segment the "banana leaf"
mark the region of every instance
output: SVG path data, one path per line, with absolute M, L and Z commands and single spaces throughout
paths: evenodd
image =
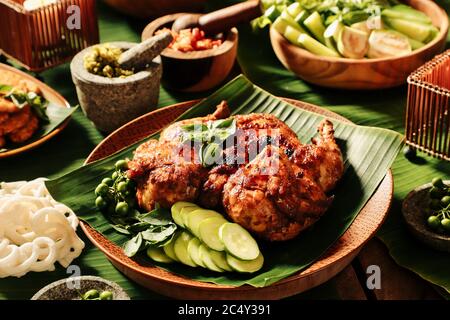
M 34 134 L 32 138 L 26 141 L 25 144 L 29 144 L 40 139 L 41 138 L 47 135 L 54 130 L 63 122 L 72 115 L 72 113 L 79 107 L 75 107 L 69 108 L 61 107 L 51 102 L 50 102 L 47 107 L 46 113 L 49 119 L 48 123 L 43 123 L 38 131 Z M 23 145 L 24 144 L 14 144 L 6 146 L 8 147 L 4 148 L 0 148 L 0 153 L 8 151 L 14 149 Z
M 335 200 L 328 213 L 311 228 L 292 241 L 272 244 L 261 243 L 265 262 L 263 269 L 256 274 L 244 275 L 233 273 L 216 274 L 200 268 L 192 268 L 177 264 L 161 265 L 165 269 L 196 280 L 236 286 L 247 284 L 257 287 L 268 286 L 305 268 L 316 260 L 345 232 L 384 177 L 403 144 L 403 135 L 381 128 L 364 127 L 333 120 L 336 135 L 344 154 L 347 171 L 335 191 Z M 261 113 L 270 113 L 275 115 L 291 127 L 298 135 L 301 141 L 307 141 L 315 136 L 318 124 L 324 117 L 318 114 L 299 109 L 287 103 L 256 86 L 242 75 L 229 83 L 182 115 L 180 119 L 204 116 L 213 112 L 220 101 L 227 100 L 234 114 Z M 47 182 L 47 187 L 55 199 L 71 207 L 78 216 L 112 241 L 120 245 L 129 238 L 116 232 L 101 213 L 94 206 L 94 190 L 102 178 L 112 175 L 114 162 L 121 158 L 130 157 L 139 142 L 129 147 L 111 156 L 80 168 L 62 177 Z M 157 133 L 148 138 L 157 138 Z

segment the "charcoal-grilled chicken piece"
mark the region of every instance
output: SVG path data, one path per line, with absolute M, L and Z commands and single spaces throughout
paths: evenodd
M 137 182 L 137 198 L 139 206 L 149 211 L 154 209 L 156 203 L 163 207 L 169 207 L 178 201 L 190 201 L 194 202 L 198 197 L 204 180 L 208 171 L 195 158 L 196 156 L 194 152 L 191 153 L 192 158 L 187 159 L 180 154 L 180 146 L 176 144 L 162 143 L 156 140 L 150 140 L 137 148 L 135 152 L 133 160 L 129 161 L 128 177 Z

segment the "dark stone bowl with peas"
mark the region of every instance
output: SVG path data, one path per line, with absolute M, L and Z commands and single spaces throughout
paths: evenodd
M 426 184 L 415 189 L 408 194 L 403 203 L 402 212 L 408 228 L 414 236 L 426 244 L 438 250 L 443 251 L 450 252 L 450 180 L 444 181 L 440 178 L 434 178 L 431 183 Z
M 31 300 L 130 300 L 130 298 L 124 290 L 117 284 L 99 277 L 91 276 L 81 276 L 77 277 L 71 277 L 54 282 L 43 288 L 32 297 Z

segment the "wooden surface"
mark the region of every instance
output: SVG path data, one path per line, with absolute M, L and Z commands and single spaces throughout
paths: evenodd
M 47 100 L 52 102 L 61 107 L 70 108 L 70 104 L 57 92 L 45 84 L 33 77 L 17 69 L 4 64 L 0 63 L 0 72 L 7 71 L 15 73 L 27 80 L 35 83 L 42 92 L 44 96 Z M 0 159 L 18 155 L 25 152 L 35 148 L 39 146 L 60 133 L 67 125 L 70 120 L 70 117 L 66 120 L 51 132 L 35 141 L 28 143 L 28 145 L 25 141 L 25 144 L 17 148 L 4 152 L 0 153 Z
M 353 272 L 345 270 L 336 277 L 338 291 L 342 299 L 382 300 L 439 300 L 443 298 L 441 297 L 430 283 L 422 279 L 417 275 L 397 265 L 389 255 L 387 249 L 381 241 L 375 238 L 369 241 L 363 248 L 358 256 L 349 267 Z M 381 281 L 381 289 L 369 290 L 366 285 L 367 275 L 367 267 L 371 265 L 375 265 L 380 267 Z
M 236 59 L 238 43 L 238 32 L 236 28 L 233 28 L 224 34 L 224 40 L 222 44 L 216 48 L 206 50 L 187 52 L 181 52 L 167 47 L 161 54 L 161 57 L 164 71 L 162 81 L 169 87 L 174 90 L 186 92 L 201 92 L 215 87 L 224 81 L 232 69 Z M 173 22 L 178 18 L 184 16 L 183 12 L 178 14 L 167 15 L 153 21 L 146 26 L 142 33 L 142 41 L 143 41 L 153 36 L 155 32 L 165 27 L 170 28 Z
M 176 275 L 147 263 L 141 263 L 126 256 L 121 248 L 108 240 L 86 224 L 81 223 L 81 227 L 91 242 L 103 252 L 117 269 L 136 282 L 159 293 L 175 298 L 195 299 L 278 299 L 291 296 L 300 293 L 317 286 L 329 280 L 345 268 L 356 256 L 362 247 L 375 233 L 384 221 L 391 204 L 393 192 L 393 178 L 390 170 L 377 190 L 361 211 L 353 223 L 340 239 L 327 250 L 322 257 L 306 269 L 296 274 L 267 287 L 257 288 L 249 286 L 231 287 L 196 281 Z M 109 155 L 153 133 L 172 122 L 180 115 L 198 101 L 190 101 L 154 111 L 135 120 L 115 131 L 96 147 L 86 161 L 91 162 Z M 299 101 L 286 99 L 290 103 L 298 107 L 324 115 L 330 118 L 349 122 L 345 118 L 325 109 Z
M 426 13 L 432 20 L 434 25 L 440 28 L 439 35 L 432 41 L 423 47 L 407 55 L 396 57 L 376 59 L 355 59 L 324 57 L 315 55 L 290 43 L 271 26 L 270 32 L 271 43 L 275 53 L 283 65 L 304 80 L 321 86 L 344 89 L 377 89 L 397 86 L 405 83 L 408 75 L 444 49 L 449 26 L 448 18 L 444 10 L 430 0 L 405 0 L 404 2 Z

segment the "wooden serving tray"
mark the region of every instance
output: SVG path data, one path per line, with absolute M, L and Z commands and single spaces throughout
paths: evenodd
M 346 267 L 356 256 L 364 244 L 373 236 L 384 221 L 388 213 L 393 196 L 393 178 L 390 170 L 376 191 L 361 211 L 353 223 L 340 239 L 330 247 L 322 257 L 306 269 L 298 273 L 267 287 L 257 288 L 247 285 L 238 287 L 226 286 L 192 280 L 167 271 L 148 263 L 142 264 L 126 256 L 121 248 L 110 241 L 87 224 L 82 222 L 81 227 L 92 243 L 100 249 L 117 269 L 132 280 L 156 292 L 170 297 L 182 299 L 259 299 L 279 299 L 300 293 L 326 282 Z M 96 147 L 86 160 L 87 163 L 100 159 L 118 151 L 156 132 L 171 123 L 180 115 L 199 101 L 189 101 L 166 107 L 149 113 L 128 123 L 111 134 Z M 321 114 L 333 119 L 351 122 L 337 114 L 322 108 L 296 100 L 283 99 L 297 107 Z

